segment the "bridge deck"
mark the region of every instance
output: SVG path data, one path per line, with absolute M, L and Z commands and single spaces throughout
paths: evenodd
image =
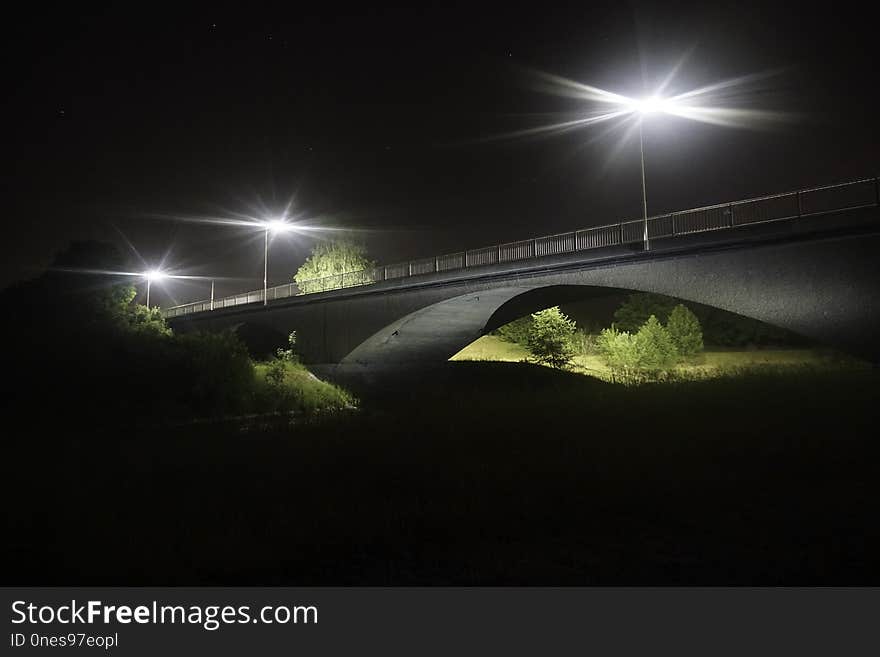
M 348 293 L 370 293 L 416 285 L 436 284 L 445 281 L 506 275 L 574 264 L 580 266 L 622 259 L 656 257 L 699 248 L 709 248 L 789 237 L 794 233 L 840 230 L 840 212 L 880 206 L 880 181 L 875 177 L 839 184 L 703 207 L 636 220 L 486 247 L 332 276 L 307 282 L 303 291 L 294 283 L 267 288 L 265 305 L 289 304 L 308 295 L 310 301 L 344 291 Z M 264 306 L 263 289 L 212 300 L 203 300 L 165 309 L 163 313 L 168 319 L 233 308 Z

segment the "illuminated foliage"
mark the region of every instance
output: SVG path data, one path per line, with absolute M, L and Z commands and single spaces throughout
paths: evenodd
M 669 333 L 654 315 L 651 315 L 635 335 L 634 340 L 640 368 L 651 371 L 664 370 L 674 366 L 678 359 L 678 353 Z
M 762 322 L 720 309 L 698 304 L 688 303 L 687 309 L 694 314 L 700 325 L 701 341 L 705 344 L 721 346 L 772 345 L 793 345 L 804 344 L 804 340 L 791 332 Z M 660 322 L 666 325 L 679 302 L 674 298 L 651 293 L 635 293 L 630 295 L 614 313 L 614 325 L 621 331 L 636 332 L 653 313 Z
M 131 304 L 137 294 L 134 286 L 130 284 L 118 284 L 94 293 L 94 302 L 97 306 L 97 312 L 94 316 L 93 321 L 104 322 L 112 325 L 121 330 L 139 333 L 146 333 L 166 336 L 171 335 L 171 330 L 167 325 L 159 307 L 149 308 L 141 304 Z
M 693 356 L 703 349 L 703 335 L 700 323 L 696 315 L 685 306 L 680 304 L 671 311 L 666 325 L 666 329 L 679 355 L 685 357 Z
M 576 324 L 560 311 L 558 305 L 531 315 L 532 322 L 528 335 L 528 347 L 535 359 L 539 362 L 560 368 L 567 366 L 571 361 L 574 354 L 572 339 L 575 330 Z
M 297 340 L 296 331 L 291 331 L 288 336 L 288 349 L 278 348 L 276 351 L 276 355 L 277 359 L 288 362 L 298 362 L 298 356 L 295 352 L 295 348 Z
M 597 348 L 608 366 L 612 371 L 625 373 L 639 368 L 639 357 L 633 334 L 617 330 L 615 326 L 601 331 L 597 339 Z
M 343 240 L 316 243 L 311 254 L 295 274 L 294 279 L 302 293 L 310 293 L 339 288 L 351 284 L 364 284 L 372 282 L 373 278 L 368 271 L 375 267 L 375 263 L 366 256 L 366 249 L 363 245 Z
M 636 333 L 620 331 L 613 327 L 602 331 L 597 340 L 597 348 L 607 364 L 614 372 L 627 377 L 637 373 L 655 373 L 669 369 L 675 365 L 679 357 L 678 353 L 670 335 L 655 316 L 651 315 Z
M 507 342 L 519 344 L 528 348 L 529 335 L 532 327 L 533 319 L 531 315 L 527 315 L 498 328 L 494 333 Z

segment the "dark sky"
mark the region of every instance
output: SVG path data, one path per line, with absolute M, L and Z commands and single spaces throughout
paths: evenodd
M 241 278 L 219 284 L 218 294 L 260 287 L 262 274 L 261 242 L 239 229 L 181 223 L 167 218 L 280 209 L 293 197 L 296 211 L 328 225 L 356 229 L 378 261 L 393 261 L 637 217 L 640 211 L 638 141 L 626 142 L 614 157 L 619 133 L 599 138 L 601 126 L 543 139 L 489 140 L 485 138 L 569 117 L 580 108 L 572 100 L 536 92 L 529 70 L 540 70 L 634 96 L 650 89 L 689 51 L 671 88 L 681 91 L 744 74 L 774 70 L 778 73 L 745 90 L 741 106 L 789 112 L 792 119 L 760 130 L 729 129 L 667 117 L 653 121 L 645 138 L 651 214 L 879 173 L 880 143 L 876 61 L 877 26 L 858 4 L 826 3 L 820 13 L 803 4 L 689 3 L 529 3 L 527 7 L 443 3 L 441 10 L 364 8 L 355 14 L 331 3 L 300 5 L 290 2 L 275 8 L 242 2 L 235 8 L 156 10 L 149 3 L 82 13 L 41 13 L 6 21 L 5 30 L 4 158 L 6 194 L 1 285 L 32 275 L 72 238 L 130 239 L 148 261 L 157 262 L 170 247 L 167 264 L 191 273 Z M 307 254 L 310 240 L 280 239 L 272 247 L 270 283 L 284 283 Z M 205 296 L 206 287 L 177 285 L 173 297 L 181 302 Z

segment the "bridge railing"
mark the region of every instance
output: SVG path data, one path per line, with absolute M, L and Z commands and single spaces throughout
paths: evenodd
M 269 301 L 300 295 L 373 284 L 378 282 L 565 254 L 643 242 L 645 234 L 645 220 L 637 219 L 618 223 L 473 249 L 460 252 L 387 265 L 295 283 L 289 283 L 268 288 L 265 298 Z M 680 211 L 648 217 L 648 238 L 653 240 L 735 228 L 740 226 L 812 216 L 845 210 L 880 205 L 880 181 L 876 177 Z M 263 303 L 263 289 L 210 300 L 204 300 L 167 308 L 163 312 L 166 318 L 254 303 Z

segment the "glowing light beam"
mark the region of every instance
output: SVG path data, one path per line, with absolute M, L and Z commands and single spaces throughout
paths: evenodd
M 692 52 L 693 48 L 686 53 L 663 79 L 654 93 L 637 98 L 609 91 L 558 76 L 537 71 L 529 71 L 535 81 L 533 89 L 563 97 L 599 103 L 606 107 L 588 114 L 582 114 L 573 120 L 551 123 L 488 138 L 495 139 L 556 135 L 615 119 L 631 125 L 611 153 L 616 155 L 637 129 L 639 135 L 643 216 L 644 222 L 644 249 L 649 249 L 643 127 L 647 118 L 657 115 L 666 115 L 708 124 L 732 128 L 756 128 L 770 123 L 786 121 L 794 116 L 788 113 L 739 107 L 750 89 L 755 90 L 756 83 L 781 72 L 777 70 L 745 75 L 721 81 L 678 94 L 671 94 L 666 91 Z

